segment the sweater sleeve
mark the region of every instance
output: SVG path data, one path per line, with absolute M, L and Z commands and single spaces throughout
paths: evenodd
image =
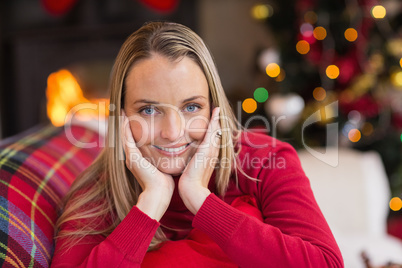
M 56 240 L 56 249 L 52 261 L 51 267 L 139 267 L 146 253 L 150 243 L 159 225 L 159 223 L 149 217 L 135 206 L 134 206 L 129 213 L 110 235 L 106 238 L 101 235 L 91 235 L 83 237 L 78 244 L 67 250 L 62 250 L 67 241 L 65 238 Z M 71 228 L 72 224 L 64 228 Z
M 263 221 L 246 214 L 227 204 L 213 194 L 209 195 L 195 216 L 193 226 L 200 229 L 212 238 L 233 261 L 241 267 L 343 267 L 343 262 L 341 254 L 333 235 L 316 202 L 311 189 L 309 181 L 302 170 L 296 153 L 292 147 L 286 146 L 273 155 L 278 158 L 283 157 L 286 166 L 270 168 L 262 168 L 254 174 L 260 181 L 256 183 L 254 194 L 263 217 Z

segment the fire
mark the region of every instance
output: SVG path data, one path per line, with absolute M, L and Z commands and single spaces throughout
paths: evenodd
M 66 118 L 69 113 L 73 114 L 75 118 L 79 117 L 79 120 L 104 120 L 108 115 L 108 109 L 105 108 L 109 105 L 109 99 L 96 99 L 88 100 L 84 96 L 80 86 L 75 78 L 70 71 L 63 69 L 49 75 L 47 82 L 47 88 L 46 92 L 47 98 L 47 113 L 49 118 L 54 126 L 64 126 Z M 80 104 L 87 104 L 97 104 L 95 105 L 90 105 L 86 108 L 74 109 L 73 108 Z

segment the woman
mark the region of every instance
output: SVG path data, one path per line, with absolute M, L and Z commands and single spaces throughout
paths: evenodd
M 57 267 L 295 267 L 344 267 L 341 254 L 329 228 L 315 201 L 309 185 L 293 147 L 267 136 L 241 131 L 223 91 L 213 59 L 200 37 L 186 27 L 175 23 L 155 22 L 146 24 L 128 38 L 118 54 L 113 71 L 111 87 L 111 104 L 115 105 L 109 120 L 107 145 L 99 157 L 74 183 L 66 199 L 64 210 L 57 224 L 59 230 L 52 266 Z M 113 120 L 119 115 L 122 120 Z

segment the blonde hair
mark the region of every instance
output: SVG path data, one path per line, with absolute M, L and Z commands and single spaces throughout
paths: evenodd
M 56 227 L 59 231 L 62 225 L 72 221 L 90 221 L 81 226 L 77 226 L 74 231 L 61 230 L 56 238 L 67 237 L 71 238 L 70 247 L 86 235 L 101 234 L 105 236 L 109 235 L 126 216 L 136 203 L 141 192 L 141 187 L 121 159 L 120 142 L 120 120 L 118 120 L 124 101 L 124 81 L 132 66 L 139 60 L 149 58 L 154 53 L 167 57 L 171 60 L 176 60 L 182 57 L 188 57 L 198 64 L 205 75 L 209 86 L 211 106 L 220 108 L 220 120 L 222 131 L 222 145 L 219 155 L 219 159 L 228 159 L 228 165 L 217 167 L 215 181 L 217 190 L 220 195 L 224 195 L 229 183 L 231 174 L 236 170 L 241 170 L 236 159 L 235 145 L 240 133 L 240 126 L 235 117 L 224 92 L 214 61 L 208 49 L 200 37 L 187 27 L 176 23 L 166 22 L 152 22 L 146 24 L 129 36 L 122 46 L 114 65 L 111 78 L 111 92 L 110 103 L 116 108 L 109 113 L 108 132 L 105 148 L 93 164 L 76 179 L 65 199 L 66 203 L 62 214 L 58 220 Z M 152 240 L 149 250 L 153 248 L 166 239 L 160 227 Z M 101 226 L 97 228 L 96 219 L 108 217 L 112 218 L 108 227 Z

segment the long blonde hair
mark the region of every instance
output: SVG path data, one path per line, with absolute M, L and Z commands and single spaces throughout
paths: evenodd
M 167 57 L 171 60 L 175 60 L 185 56 L 190 58 L 199 65 L 207 80 L 209 88 L 212 107 L 220 107 L 221 127 L 223 131 L 221 144 L 226 144 L 220 149 L 219 158 L 225 160 L 225 167 L 217 165 L 215 181 L 217 190 L 220 195 L 224 195 L 229 183 L 231 173 L 239 168 L 236 163 L 235 145 L 240 133 L 240 126 L 235 117 L 224 92 L 214 61 L 208 49 L 200 37 L 187 27 L 176 23 L 166 22 L 152 22 L 146 24 L 129 36 L 122 46 L 114 65 L 111 78 L 111 93 L 110 102 L 113 108 L 110 112 L 108 124 L 108 130 L 105 147 L 94 163 L 75 180 L 65 199 L 64 210 L 55 227 L 59 230 L 62 225 L 71 221 L 87 221 L 91 222 L 80 226 L 73 231 L 63 230 L 59 232 L 57 237 L 69 237 L 72 244 L 78 243 L 79 239 L 87 235 L 101 234 L 105 236 L 109 235 L 126 216 L 136 203 L 141 192 L 141 187 L 121 159 L 120 132 L 120 120 L 117 120 L 121 112 L 125 94 L 124 81 L 131 67 L 139 60 L 149 58 L 154 53 Z M 159 228 L 150 245 L 150 250 L 166 238 L 161 229 Z M 96 228 L 97 219 L 110 217 L 111 221 L 107 227 Z

